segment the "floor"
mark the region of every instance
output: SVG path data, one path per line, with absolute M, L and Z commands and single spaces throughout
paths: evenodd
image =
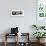
M 6 46 L 15 46 L 15 43 L 8 43 L 8 45 Z M 30 43 L 31 45 L 29 46 L 37 46 L 37 43 L 32 43 L 34 42 Z M 5 46 L 3 45 L 5 44 L 0 42 L 0 46 Z M 40 46 L 46 46 L 46 43 L 43 43 L 45 44 Z M 24 46 L 26 45 L 22 45 L 20 46 Z

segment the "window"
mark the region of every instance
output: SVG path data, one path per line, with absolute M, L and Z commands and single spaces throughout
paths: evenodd
M 37 0 L 37 15 L 40 17 L 46 17 L 46 0 Z

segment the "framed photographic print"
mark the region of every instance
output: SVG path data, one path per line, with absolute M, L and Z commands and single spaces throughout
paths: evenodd
M 11 10 L 11 16 L 24 16 L 24 10 Z

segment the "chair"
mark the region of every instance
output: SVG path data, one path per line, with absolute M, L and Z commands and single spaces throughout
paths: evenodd
M 18 27 L 14 28 L 11 28 L 11 33 L 5 33 L 5 46 L 7 46 L 8 45 L 7 38 L 10 38 L 12 36 L 17 36 L 15 40 L 17 40 L 16 45 L 17 46 L 18 46 Z
M 14 40 L 17 40 L 16 44 L 17 42 L 16 46 L 18 46 L 18 35 L 19 34 L 15 35 L 17 34 L 12 35 L 8 33 L 6 33 L 5 36 L 5 46 L 7 46 L 8 42 L 7 44 L 7 40 L 8 36 L 7 38 L 8 35 L 10 39 L 10 35 L 11 36 L 17 36 L 17 38 Z
M 23 40 L 25 36 L 27 40 L 23 42 L 21 42 L 20 41 L 19 46 L 30 46 L 29 37 L 29 33 L 21 33 L 22 40 Z

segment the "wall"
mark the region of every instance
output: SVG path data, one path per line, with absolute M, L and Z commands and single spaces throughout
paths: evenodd
M 32 32 L 33 32 L 30 26 L 33 24 L 36 24 L 36 0 L 0 0 L 0 34 L 2 34 L 6 32 L 10 32 L 10 30 L 8 30 L 9 28 L 18 26 L 19 28 L 19 32 L 30 32 L 31 37 L 32 36 Z M 13 10 L 11 9 L 19 10 L 20 9 L 24 10 L 24 17 L 14 17 L 10 16 L 10 9 Z

